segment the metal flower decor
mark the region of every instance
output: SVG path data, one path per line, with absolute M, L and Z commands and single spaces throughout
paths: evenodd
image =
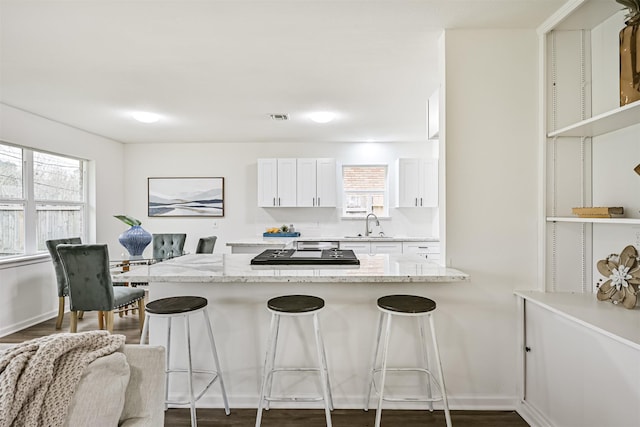
M 601 301 L 610 300 L 615 304 L 621 304 L 628 309 L 633 309 L 637 301 L 638 288 L 640 285 L 640 261 L 638 257 L 638 252 L 634 246 L 630 245 L 623 249 L 620 255 L 616 254 L 611 254 L 605 259 L 597 262 L 597 269 L 607 279 L 602 283 L 603 278 L 599 280 L 597 295 L 597 299 Z

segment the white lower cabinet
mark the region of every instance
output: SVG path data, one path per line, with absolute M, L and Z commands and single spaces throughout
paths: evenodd
M 398 254 L 402 253 L 402 242 L 350 242 L 340 241 L 340 249 L 345 250 L 353 250 L 357 254 Z
M 402 242 L 370 242 L 371 248 L 371 254 L 402 254 Z
M 523 402 L 537 418 L 536 424 L 563 427 L 600 427 L 605 426 L 628 427 L 640 425 L 640 347 L 637 342 L 628 343 L 626 337 L 617 336 L 602 327 L 613 322 L 615 318 L 628 322 L 631 330 L 638 327 L 637 313 L 608 303 L 597 302 L 594 294 L 575 295 L 575 299 L 545 306 L 524 299 L 524 338 L 523 361 L 524 371 Z M 570 312 L 562 312 L 566 307 Z
M 407 254 L 413 254 L 417 255 L 422 256 L 430 260 L 439 261 L 440 257 L 440 243 L 432 241 L 425 241 L 421 242 L 402 242 L 402 253 Z
M 369 254 L 371 248 L 369 242 L 348 242 L 340 241 L 340 250 L 353 250 L 355 254 Z

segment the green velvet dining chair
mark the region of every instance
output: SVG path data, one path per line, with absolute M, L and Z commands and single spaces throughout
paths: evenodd
M 113 286 L 111 275 L 107 245 L 103 244 L 59 244 L 56 249 L 60 257 L 68 287 L 71 316 L 70 332 L 77 332 L 78 311 L 98 311 L 98 325 L 100 330 L 106 328 L 109 332 L 113 332 L 114 312 L 137 302 L 141 332 L 144 325 L 145 312 L 144 301 L 145 293 L 143 289 L 125 286 Z
M 214 248 L 217 240 L 217 236 L 210 236 L 204 237 L 199 239 L 196 249 L 195 254 L 201 254 L 205 253 L 208 254 L 213 253 Z
M 61 329 L 65 310 L 65 299 L 68 295 L 68 287 L 62 264 L 61 263 L 60 258 L 56 250 L 56 247 L 61 244 L 81 244 L 81 237 L 73 237 L 71 238 L 52 239 L 45 242 L 45 243 L 51 257 L 55 272 L 57 285 L 58 297 L 58 313 L 55 325 L 55 329 Z M 81 319 L 83 314 L 78 314 Z
M 152 237 L 153 258 L 157 260 L 164 260 L 183 255 L 183 251 L 186 239 L 186 234 L 182 233 L 162 233 L 160 234 L 153 234 Z

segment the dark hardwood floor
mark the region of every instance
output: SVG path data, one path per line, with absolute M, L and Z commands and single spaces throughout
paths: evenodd
M 526 427 L 529 425 L 514 411 L 451 411 L 453 425 L 457 427 Z M 325 426 L 324 412 L 320 410 L 292 410 L 273 409 L 264 412 L 262 426 L 267 427 L 318 427 Z M 428 412 L 429 411 L 383 410 L 382 425 L 386 427 L 412 427 L 425 426 L 436 427 L 445 426 L 444 412 L 440 411 Z M 255 423 L 256 409 L 231 409 L 231 414 L 226 416 L 223 409 L 197 409 L 198 425 L 202 427 L 213 426 L 253 426 Z M 0 338 L 0 342 L 9 343 L 16 343 L 50 334 L 69 331 L 69 315 L 65 314 L 64 322 L 61 330 L 54 330 L 55 318 L 51 319 L 13 334 Z M 366 411 L 355 409 L 337 409 L 332 412 L 332 422 L 335 427 L 368 427 L 374 425 L 375 410 Z M 116 317 L 114 323 L 114 333 L 125 335 L 127 344 L 139 344 L 139 333 L 137 316 L 128 315 L 122 318 Z M 171 408 L 165 413 L 165 426 L 177 427 L 190 425 L 190 415 L 188 409 Z M 97 317 L 95 313 L 85 313 L 84 319 L 78 321 L 78 331 L 85 331 L 97 329 Z

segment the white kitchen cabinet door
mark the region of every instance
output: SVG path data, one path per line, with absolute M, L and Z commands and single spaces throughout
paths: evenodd
M 283 159 L 268 158 L 264 159 L 258 159 L 258 207 L 287 207 L 296 206 L 296 159 Z
M 412 254 L 420 256 L 426 258 L 430 260 L 438 261 L 440 258 L 440 243 L 431 241 L 425 241 L 423 242 L 403 242 L 403 246 L 402 251 L 403 254 Z
M 370 242 L 371 247 L 370 248 L 370 254 L 401 254 L 403 249 L 402 242 Z
M 257 191 L 259 207 L 277 207 L 278 187 L 278 170 L 277 159 L 273 158 L 257 159 L 258 169 L 258 187 Z
M 335 159 L 325 159 L 303 158 L 297 160 L 297 206 L 302 207 L 336 207 L 336 166 Z
M 297 172 L 297 162 L 295 158 L 277 158 L 278 168 L 278 202 L 277 206 L 282 207 L 294 207 L 297 205 L 296 198 Z
M 317 198 L 316 191 L 317 184 L 316 159 L 300 158 L 302 159 L 297 159 L 297 206 L 302 207 L 315 207 Z
M 316 196 L 317 194 L 316 206 L 321 207 L 334 207 L 337 205 L 336 174 L 336 161 L 332 158 L 322 158 L 316 160 Z
M 397 198 L 397 207 L 418 207 L 418 200 L 420 192 L 420 159 L 398 159 L 397 164 L 397 168 L 398 178 L 397 183 L 398 187 L 396 192 Z
M 438 164 L 437 159 L 429 159 L 423 161 L 421 164 L 421 177 L 420 181 L 421 185 L 420 196 L 420 207 L 438 207 Z
M 525 338 L 524 356 L 525 360 L 525 382 L 524 391 L 525 401 L 545 417 L 549 425 L 556 426 L 596 427 L 607 426 L 640 426 L 640 413 L 637 407 L 640 396 L 638 381 L 640 374 L 640 351 L 630 345 L 624 344 L 599 330 L 583 323 L 581 319 L 577 320 L 525 300 L 524 312 Z M 572 304 L 570 308 L 575 310 L 576 304 Z
M 397 196 L 396 207 L 438 207 L 438 166 L 437 159 L 418 159 L 410 158 L 408 159 L 398 159 L 397 164 L 397 171 L 398 175 L 396 196 Z

